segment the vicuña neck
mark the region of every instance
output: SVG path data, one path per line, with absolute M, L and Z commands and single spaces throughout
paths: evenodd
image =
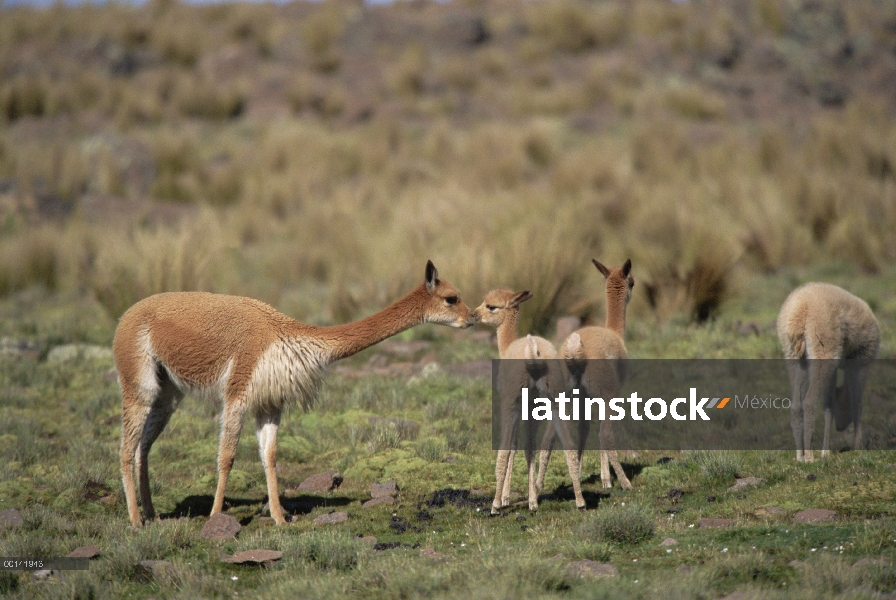
M 422 308 L 427 302 L 429 294 L 422 283 L 420 286 L 404 297 L 377 313 L 361 320 L 342 325 L 314 328 L 313 334 L 322 340 L 329 348 L 329 362 L 348 357 L 403 331 L 424 322 Z
M 517 338 L 517 331 L 518 311 L 511 310 L 506 313 L 504 320 L 497 329 L 497 339 L 499 352 L 499 356 L 503 358 L 507 349 Z
M 625 293 L 619 293 L 618 290 L 613 290 L 608 285 L 607 292 L 607 310 L 605 327 L 614 331 L 624 340 L 626 321 L 626 304 Z

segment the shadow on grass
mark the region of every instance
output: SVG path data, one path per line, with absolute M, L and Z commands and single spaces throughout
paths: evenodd
M 539 502 L 550 501 L 573 501 L 575 497 L 571 484 L 561 484 L 552 491 L 545 494 L 539 495 Z M 585 510 L 596 509 L 601 501 L 601 500 L 610 498 L 610 494 L 607 493 L 582 490 L 582 495 L 586 505 Z
M 352 502 L 352 498 L 342 497 L 327 497 L 308 495 L 303 495 L 297 498 L 285 498 L 281 496 L 280 501 L 284 512 L 290 515 L 304 515 L 310 513 L 316 508 L 322 506 L 332 507 L 339 506 L 344 506 Z M 214 499 L 212 495 L 192 495 L 186 497 L 177 504 L 172 512 L 159 515 L 164 519 L 203 516 L 208 516 L 211 511 Z M 245 499 L 225 497 L 225 509 L 262 504 L 267 503 L 267 498 L 259 499 Z
M 620 462 L 627 477 L 630 481 L 637 477 L 646 466 L 642 464 L 633 464 L 620 461 Z M 594 485 L 601 482 L 599 473 L 592 473 L 590 476 L 582 480 L 582 485 Z M 611 475 L 612 473 L 612 467 L 611 469 Z

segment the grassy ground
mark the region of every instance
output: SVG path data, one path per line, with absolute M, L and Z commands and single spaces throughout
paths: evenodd
M 55 581 L 33 582 L 27 574 L 0 573 L 0 589 L 12 597 L 383 597 L 499 597 L 716 598 L 737 590 L 746 598 L 879 598 L 896 591 L 896 488 L 892 485 L 896 458 L 892 452 L 846 451 L 810 465 L 795 463 L 792 452 L 627 453 L 622 457 L 635 489 L 602 492 L 596 453 L 585 455 L 587 511 L 575 511 L 560 457 L 553 460 L 538 514 L 516 506 L 497 518 L 487 515 L 493 483 L 489 381 L 451 374 L 451 366 L 496 355 L 494 343 L 472 333 L 425 326 L 401 337 L 427 341 L 411 355 L 413 376 L 359 375 L 373 366 L 392 367 L 407 360 L 376 347 L 350 359 L 331 375 L 313 412 L 287 414 L 280 433 L 279 472 L 285 505 L 298 515 L 294 523 L 279 528 L 260 518 L 266 492 L 252 432 L 244 434 L 228 491 L 227 511 L 245 525 L 234 542 L 214 542 L 198 538 L 213 496 L 217 408 L 188 397 L 154 448 L 150 463 L 156 509 L 169 516 L 136 532 L 129 527 L 118 475 L 119 396 L 110 357 L 59 360 L 53 348 L 72 342 L 109 346 L 115 323 L 94 300 L 31 288 L 0 302 L 0 333 L 7 351 L 0 355 L 0 509 L 19 508 L 26 522 L 21 529 L 0 529 L 0 556 L 63 556 L 79 545 L 96 545 L 102 552 L 86 572 L 65 572 Z M 896 357 L 890 333 L 896 321 L 896 304 L 892 292 L 896 274 L 856 275 L 850 267 L 835 266 L 748 279 L 714 322 L 699 327 L 672 319 L 661 326 L 632 320 L 629 348 L 633 357 L 779 357 L 772 323 L 782 300 L 794 283 L 818 278 L 844 284 L 869 299 L 885 332 L 881 356 Z M 268 568 L 225 565 L 218 558 L 252 547 L 283 550 L 283 560 Z M 339 490 L 310 496 L 294 490 L 303 477 L 332 467 L 342 471 L 346 478 Z M 568 570 L 570 564 L 583 558 L 610 563 L 619 570 L 617 579 L 584 580 Z M 371 483 L 395 480 L 401 490 L 396 505 L 362 508 Z M 143 559 L 164 559 L 175 565 L 169 575 L 148 583 L 136 580 L 133 566 Z M 793 514 L 807 508 L 830 508 L 839 514 L 833 523 L 794 525 Z M 315 526 L 313 518 L 334 510 L 348 511 L 347 523 Z M 764 477 L 765 485 L 729 493 L 734 477 Z M 419 430 L 370 421 L 371 415 L 414 421 Z M 721 529 L 699 527 L 700 518 L 733 519 L 733 526 Z M 521 459 L 514 472 L 517 494 L 526 486 Z M 441 502 L 436 492 L 447 488 L 468 491 Z M 360 535 L 374 536 L 389 548 L 377 550 Z M 437 557 L 421 555 L 420 548 L 432 546 Z M 667 536 L 677 540 L 677 545 L 660 546 Z

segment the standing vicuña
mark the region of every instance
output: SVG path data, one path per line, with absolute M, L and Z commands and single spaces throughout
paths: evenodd
M 838 431 L 843 431 L 851 421 L 854 425 L 854 448 L 861 445 L 861 399 L 866 379 L 868 362 L 876 357 L 880 342 L 880 327 L 867 303 L 839 287 L 824 283 L 809 283 L 794 290 L 784 302 L 777 323 L 778 336 L 782 344 L 792 388 L 791 425 L 796 445 L 797 461 L 810 462 L 814 460 L 811 442 L 819 397 L 824 399 L 824 437 L 821 453 L 822 459 L 829 454 L 830 425 L 833 416 Z M 838 390 L 836 386 L 836 369 L 844 366 L 844 387 Z
M 605 290 L 607 303 L 605 326 L 584 327 L 572 333 L 561 346 L 560 357 L 566 361 L 572 376 L 568 387 L 578 390 L 578 397 L 599 397 L 607 399 L 618 397 L 625 377 L 625 362 L 628 356 L 624 341 L 626 318 L 626 309 L 631 297 L 634 281 L 631 275 L 631 261 L 627 259 L 622 267 L 609 269 L 596 260 L 591 260 L 605 279 Z M 631 489 L 631 485 L 618 459 L 610 421 L 601 421 L 599 430 L 601 453 L 601 487 L 608 488 L 612 486 L 609 465 L 612 465 L 622 488 Z M 542 445 L 537 484 L 538 489 L 542 487 L 549 458 L 552 439 L 548 439 L 549 431 Z M 578 468 L 580 473 L 585 443 L 590 429 L 590 422 L 584 419 L 579 422 Z
M 562 390 L 564 377 L 553 345 L 543 338 L 529 335 L 525 338 L 517 339 L 517 324 L 520 310 L 519 305 L 533 296 L 527 291 L 515 292 L 505 289 L 496 289 L 487 294 L 482 304 L 473 311 L 474 318 L 483 323 L 497 327 L 497 338 L 501 362 L 498 373 L 498 383 L 501 435 L 496 464 L 496 492 L 492 507 L 492 514 L 509 505 L 512 471 L 515 454 L 516 437 L 521 413 L 521 388 L 538 389 L 540 393 L 550 397 Z M 526 425 L 525 455 L 527 460 L 528 475 L 529 509 L 537 511 L 538 503 L 535 481 L 535 437 L 537 422 L 529 420 Z M 581 491 L 574 450 L 566 453 L 568 468 L 572 477 L 576 506 L 583 509 L 585 504 Z M 550 424 L 551 430 L 557 429 L 565 444 L 571 444 L 565 424 L 555 417 Z
M 147 454 L 186 392 L 223 402 L 218 460 L 218 481 L 211 514 L 222 511 L 227 480 L 233 464 L 245 412 L 254 414 L 261 459 L 265 471 L 271 515 L 278 524 L 286 523 L 279 500 L 276 470 L 276 437 L 283 407 L 295 403 L 310 408 L 321 384 L 326 365 L 355 353 L 422 322 L 467 327 L 473 323 L 470 311 L 451 284 L 439 280 L 436 268 L 428 261 L 423 284 L 381 312 L 354 323 L 328 327 L 304 325 L 280 313 L 267 304 L 248 298 L 199 292 L 164 293 L 149 297 L 132 306 L 121 318 L 114 340 L 114 355 L 123 397 L 121 460 L 122 476 L 130 520 L 135 527 L 141 525 L 134 482 L 134 461 L 138 471 L 143 510 L 147 520 L 155 517 L 150 491 Z

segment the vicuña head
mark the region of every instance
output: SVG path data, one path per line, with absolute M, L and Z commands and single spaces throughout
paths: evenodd
M 211 514 L 222 511 L 226 483 L 232 467 L 245 414 L 249 411 L 255 418 L 261 458 L 265 470 L 271 515 L 278 524 L 286 523 L 279 500 L 276 470 L 276 436 L 283 408 L 296 403 L 308 409 L 316 397 L 326 366 L 420 323 L 435 323 L 456 327 L 469 327 L 475 320 L 453 285 L 440 279 L 432 262 L 427 262 L 424 281 L 403 298 L 370 317 L 345 325 L 323 327 L 301 324 L 259 301 L 242 297 L 196 292 L 163 293 L 149 297 L 132 306 L 121 318 L 114 340 L 114 355 L 123 397 L 122 438 L 120 455 L 124 488 L 131 522 L 136 526 L 141 525 L 134 480 L 135 463 L 138 471 L 143 512 L 148 520 L 155 516 L 151 499 L 147 460 L 150 449 L 185 394 L 194 393 L 223 403 L 218 464 L 218 482 Z
M 591 259 L 593 263 L 604 277 L 606 285 L 607 313 L 605 326 L 617 332 L 620 336 L 624 338 L 626 305 L 630 302 L 635 281 L 631 274 L 631 259 L 626 260 L 622 267 L 614 268 L 608 268 L 595 259 Z

